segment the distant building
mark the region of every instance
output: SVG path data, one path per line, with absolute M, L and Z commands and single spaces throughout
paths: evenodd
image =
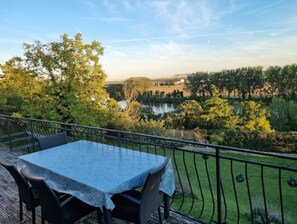
M 184 83 L 184 79 L 180 79 L 180 80 L 174 82 L 175 85 L 179 84 L 183 84 Z

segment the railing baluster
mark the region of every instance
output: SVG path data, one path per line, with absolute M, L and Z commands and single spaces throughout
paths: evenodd
M 209 172 L 208 168 L 208 164 L 207 162 L 208 160 L 207 155 L 204 160 L 206 161 L 204 162 L 207 176 L 208 183 L 210 191 L 212 202 L 212 212 L 211 217 L 209 222 L 211 223 L 213 220 L 213 218 L 215 214 L 215 202 L 212 188 L 212 184 L 211 184 Z
M 268 213 L 266 199 L 265 187 L 264 176 L 264 170 L 262 165 L 261 168 L 261 183 L 262 187 L 263 197 L 265 212 L 265 217 L 266 223 L 269 223 L 268 217 Z
M 182 198 L 180 206 L 177 210 L 179 211 L 179 209 L 180 211 L 184 203 L 184 191 L 180 175 L 179 170 L 177 166 L 176 155 L 176 149 L 173 150 L 173 155 L 174 163 L 176 168 L 175 170 L 177 174 L 178 178 L 178 179 L 182 193 Z
M 248 193 L 248 197 L 250 209 L 251 217 L 251 222 L 254 223 L 253 209 L 252 206 L 251 196 L 249 184 L 248 169 L 247 171 L 248 166 L 247 168 L 247 162 L 245 162 L 245 170 L 246 182 Z
M 201 218 L 202 215 L 204 210 L 204 196 L 202 188 L 200 179 L 197 166 L 196 161 L 196 153 L 194 153 L 194 158 L 193 156 L 195 170 L 198 183 L 200 191 L 202 203 L 200 214 L 198 215 L 198 219 Z
M 224 219 L 222 220 L 225 220 L 221 222 L 224 223 L 227 218 L 227 209 L 228 211 L 227 206 L 226 199 L 223 186 L 222 180 L 222 178 L 220 182 L 221 184 L 220 185 L 223 199 L 224 205 Z
M 280 200 L 281 212 L 282 224 L 286 223 L 285 222 L 284 219 L 284 215 L 283 202 L 282 187 L 282 175 L 281 171 L 282 171 L 279 167 L 279 179 L 278 177 L 279 181 L 279 188 Z
M 218 224 L 221 224 L 222 222 L 222 216 L 221 199 L 221 184 L 220 167 L 220 150 L 219 148 L 215 148 L 216 152 L 216 178 L 217 196 L 217 220 Z
M 239 223 L 240 219 L 240 212 L 238 200 L 236 187 L 235 182 L 235 180 L 233 179 L 235 179 L 233 171 L 233 160 L 230 160 L 230 171 L 232 180 L 232 184 L 235 198 L 237 211 L 237 224 Z
M 183 152 L 183 161 L 184 165 L 187 178 L 187 179 L 189 186 L 191 194 L 191 206 L 189 210 L 188 215 L 190 214 L 193 208 L 194 202 L 194 196 L 192 187 L 191 182 L 189 176 L 189 174 L 185 158 L 185 152 Z

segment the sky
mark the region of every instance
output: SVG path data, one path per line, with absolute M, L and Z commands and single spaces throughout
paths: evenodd
M 65 33 L 72 37 L 78 33 L 83 33 L 84 42 L 88 43 L 94 40 L 100 41 L 105 50 L 100 60 L 103 68 L 107 75 L 107 80 L 124 80 L 130 77 L 141 76 L 152 78 L 166 77 L 178 74 L 192 73 L 198 71 L 216 71 L 247 66 L 256 66 L 283 65 L 297 63 L 297 0 L 8 0 L 0 0 L 0 63 L 4 63 L 13 56 L 21 56 L 23 52 L 23 43 L 32 43 L 37 40 L 45 43 L 59 41 L 60 35 Z

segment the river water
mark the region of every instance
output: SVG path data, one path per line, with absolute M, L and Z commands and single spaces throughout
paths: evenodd
M 152 107 L 154 114 L 163 114 L 168 112 L 172 112 L 176 110 L 177 106 L 176 104 L 166 103 L 152 103 L 148 104 L 142 104 L 143 107 Z M 127 105 L 127 101 L 123 100 L 118 102 L 123 110 L 126 106 Z

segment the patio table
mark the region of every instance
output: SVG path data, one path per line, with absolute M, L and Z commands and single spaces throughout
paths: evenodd
M 106 223 L 111 222 L 111 211 L 114 207 L 111 197 L 116 194 L 142 186 L 150 170 L 156 168 L 162 164 L 166 158 L 162 156 L 131 150 L 124 148 L 82 140 L 36 152 L 19 157 L 18 167 L 27 169 L 32 174 L 38 176 L 43 177 L 49 186 L 56 191 L 72 195 L 85 202 L 93 206 L 103 208 Z M 175 189 L 173 170 L 171 161 L 169 161 L 164 173 L 160 188 L 166 195 L 172 196 Z

